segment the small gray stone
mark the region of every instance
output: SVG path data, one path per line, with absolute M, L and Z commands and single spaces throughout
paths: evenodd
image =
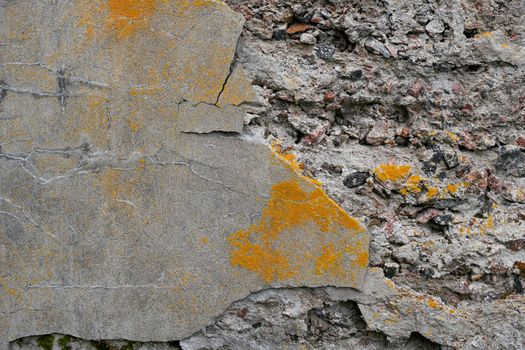
M 317 40 L 314 35 L 313 35 L 309 33 L 302 33 L 300 37 L 300 42 L 304 44 L 311 45 L 315 45 L 317 42 Z
M 435 19 L 431 21 L 425 26 L 425 28 L 429 34 L 437 34 L 441 33 L 445 31 L 445 27 L 443 21 L 438 19 Z
M 498 158 L 495 164 L 495 168 L 500 171 L 503 171 L 510 175 L 517 177 L 525 177 L 525 153 L 520 150 L 519 148 L 508 150 L 502 149 Z
M 369 52 L 382 55 L 385 58 L 390 58 L 390 53 L 386 46 L 381 42 L 373 37 L 369 37 L 365 42 L 364 46 Z
M 443 152 L 443 159 L 448 169 L 451 169 L 456 167 L 460 164 L 459 161 L 458 156 L 456 152 L 452 151 L 453 152 Z

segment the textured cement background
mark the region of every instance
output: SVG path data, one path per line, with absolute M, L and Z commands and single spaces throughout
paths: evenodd
M 260 180 L 262 202 L 237 201 L 254 195 L 232 194 L 226 186 L 216 191 L 232 199 L 233 212 L 250 212 L 245 219 L 227 217 L 235 230 L 206 236 L 208 240 L 235 236 L 213 254 L 223 254 L 224 268 L 238 270 L 251 294 L 229 299 L 204 289 L 204 296 L 231 303 L 208 311 L 206 298 L 197 298 L 194 310 L 183 304 L 171 310 L 148 310 L 156 318 L 169 314 L 195 322 L 196 333 L 185 335 L 175 322 L 131 319 L 111 308 L 89 319 L 103 331 L 131 330 L 133 325 L 165 332 L 167 343 L 129 337 L 119 340 L 99 335 L 81 338 L 79 333 L 46 335 L 42 333 L 68 333 L 55 328 L 9 337 L 11 349 L 508 349 L 525 349 L 525 310 L 523 292 L 525 277 L 525 69 L 525 5 L 522 0 L 384 1 L 322 0 L 227 0 L 234 13 L 212 1 L 157 1 L 62 2 L 1 1 L 0 56 L 2 65 L 2 159 L 9 159 L 8 172 L 17 170 L 18 192 L 28 187 L 25 204 L 3 201 L 0 226 L 17 233 L 16 214 L 27 232 L 40 226 L 53 235 L 57 220 L 38 212 L 40 198 L 32 195 L 42 182 L 71 181 L 68 169 L 87 166 L 99 172 L 121 167 L 155 169 L 154 162 L 186 161 L 187 185 L 203 197 L 195 179 L 211 192 L 213 184 L 190 171 L 247 191 L 258 187 L 240 180 L 270 173 L 275 178 Z M 318 185 L 350 215 L 366 226 L 370 241 L 368 270 L 356 288 L 265 288 L 301 284 L 288 278 L 278 254 L 260 250 L 256 261 L 238 253 L 232 263 L 232 252 L 254 247 L 242 237 L 263 240 L 266 222 L 283 223 L 281 200 L 295 186 L 273 187 L 291 176 L 313 193 Z M 108 205 L 109 219 L 94 211 L 106 233 L 147 225 L 118 221 L 117 206 L 130 199 L 138 185 L 96 202 Z M 309 278 L 338 272 L 330 263 L 340 256 L 328 246 L 312 249 L 324 256 Z M 308 209 L 310 222 L 280 237 L 288 243 L 301 241 L 303 231 L 316 235 L 323 222 Z M 3 292 L 11 303 L 28 282 L 14 282 L 12 269 L 2 275 Z M 96 88 L 87 81 L 99 85 L 96 95 L 112 101 L 96 100 L 74 108 L 74 97 Z M 109 130 L 105 138 L 82 124 L 95 119 Z M 230 153 L 211 161 L 211 153 L 219 141 Z M 158 271 L 180 265 L 128 264 Z M 198 235 L 184 249 L 199 249 L 206 238 Z M 58 163 L 55 152 L 40 152 L 38 148 L 67 150 Z M 144 213 L 158 210 L 133 197 Z M 170 164 L 165 180 L 184 170 Z M 0 258 L 15 250 L 2 241 Z M 238 285 L 227 284 L 224 290 L 240 292 Z M 68 114 L 68 110 L 91 110 L 95 112 Z M 108 267 L 125 267 L 117 258 Z M 60 286 L 68 283 L 37 276 Z M 152 38 L 165 37 L 166 42 L 153 44 Z M 163 11 L 177 2 L 179 11 Z M 32 264 L 48 266 L 44 257 Z M 66 317 L 82 320 L 73 310 Z M 181 155 L 181 145 L 194 145 Z M 166 191 L 159 196 L 168 199 L 174 192 Z M 21 261 L 24 255 L 0 261 Z M 45 40 L 35 33 L 49 31 Z M 212 16 L 210 7 L 223 9 Z M 182 47 L 168 44 L 186 40 Z M 8 310 L 0 312 L 13 322 Z M 173 207 L 164 200 L 162 210 Z M 158 278 L 145 272 L 141 278 Z M 46 123 L 33 124 L 37 116 Z M 141 276 L 136 272 L 120 279 Z M 163 251 L 150 244 L 150 251 Z M 73 298 L 67 304 L 79 307 Z M 179 13 L 176 21 L 167 18 Z

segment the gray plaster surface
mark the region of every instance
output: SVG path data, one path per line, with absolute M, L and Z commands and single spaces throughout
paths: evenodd
M 363 226 L 352 218 L 325 194 L 318 182 L 302 174 L 301 165 L 278 147 L 257 143 L 225 132 L 241 133 L 245 115 L 239 104 L 255 101 L 255 95 L 243 71 L 233 63 L 236 44 L 243 25 L 243 17 L 216 1 L 0 1 L 0 264 L 0 348 L 7 348 L 7 342 L 31 335 L 62 333 L 86 339 L 124 339 L 140 341 L 165 341 L 187 337 L 208 324 L 235 301 L 268 287 L 320 286 L 327 285 L 361 288 L 368 263 L 368 237 Z

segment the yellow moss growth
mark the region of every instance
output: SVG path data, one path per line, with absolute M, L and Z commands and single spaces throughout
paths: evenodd
M 374 172 L 376 176 L 380 181 L 385 182 L 387 181 L 396 182 L 404 180 L 409 176 L 413 168 L 409 165 L 382 164 L 381 164 L 375 168 Z
M 323 191 L 318 182 L 301 174 L 302 167 L 292 155 L 274 152 L 274 156 L 293 172 L 291 179 L 274 184 L 271 189 L 270 198 L 263 210 L 259 221 L 232 234 L 228 239 L 233 249 L 230 259 L 233 266 L 239 266 L 259 274 L 267 283 L 290 278 L 304 272 L 305 266 L 314 262 L 315 268 L 314 273 L 318 275 L 326 273 L 333 276 L 342 276 L 349 272 L 344 269 L 344 260 L 347 255 L 353 256 L 352 264 L 365 268 L 368 262 L 368 249 L 360 244 L 352 244 L 351 240 L 365 230 L 357 220 L 351 217 L 341 208 Z M 297 227 L 305 227 L 309 224 L 314 224 L 324 235 L 321 240 L 330 241 L 313 249 L 307 248 L 291 253 L 294 249 L 291 244 L 279 240 L 285 232 Z

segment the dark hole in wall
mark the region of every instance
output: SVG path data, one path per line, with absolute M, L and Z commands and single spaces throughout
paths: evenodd
M 24 337 L 11 342 L 9 346 L 9 350 L 28 349 L 35 349 L 51 350 L 55 349 L 66 350 L 78 349 L 111 350 L 130 350 L 139 349 L 145 343 L 119 339 L 120 340 L 86 340 L 69 335 L 59 334 L 45 334 L 43 335 Z M 176 340 L 163 343 L 168 345 L 169 349 L 177 350 L 181 349 L 180 341 Z M 149 342 L 146 344 L 162 344 L 157 342 Z
M 478 34 L 479 32 L 478 28 L 474 28 L 468 29 L 470 28 L 465 28 L 464 30 L 464 34 L 467 38 L 471 38 Z
M 405 348 L 408 350 L 440 350 L 442 347 L 438 344 L 428 339 L 421 334 L 417 332 L 412 332 L 410 337 L 408 340 Z

